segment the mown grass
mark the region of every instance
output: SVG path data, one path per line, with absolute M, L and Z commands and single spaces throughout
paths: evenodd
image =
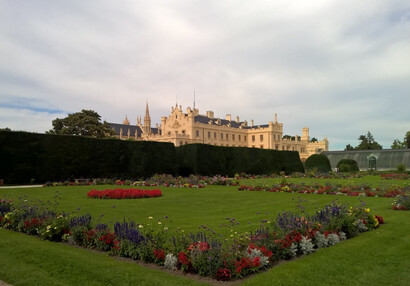
M 388 284 L 407 285 L 410 278 L 410 212 L 391 210 L 392 199 L 260 192 L 239 192 L 236 187 L 209 186 L 204 189 L 191 189 L 161 188 L 164 197 L 138 200 L 100 200 L 87 198 L 86 194 L 92 187 L 60 187 L 0 190 L 0 197 L 32 201 L 39 200 L 50 201 L 50 205 L 60 211 L 87 213 L 91 213 L 95 219 L 111 224 L 116 220 L 121 220 L 125 217 L 144 224 L 149 223 L 148 217 L 152 215 L 156 219 L 167 216 L 173 221 L 166 224 L 171 230 L 178 227 L 188 232 L 197 232 L 200 225 L 205 225 L 224 235 L 230 230 L 224 226 L 227 217 L 234 217 L 240 224 L 235 226 L 235 231 L 241 232 L 255 230 L 260 224 L 262 219 L 272 220 L 281 211 L 300 211 L 303 206 L 308 213 L 335 200 L 355 205 L 364 201 L 374 214 L 382 215 L 387 223 L 380 228 L 359 236 L 330 248 L 322 249 L 314 254 L 281 264 L 251 278 L 243 280 L 243 285 L 322 285 L 326 284 L 345 285 L 384 285 Z M 0 279 L 15 285 L 78 285 L 78 281 L 85 285 L 165 285 L 196 283 L 167 273 L 144 268 L 133 263 L 126 263 L 102 254 L 61 244 L 42 241 L 35 237 L 4 230 L 0 230 Z M 98 186 L 98 189 L 113 188 L 115 186 Z M 275 184 L 274 179 L 266 180 L 266 184 Z M 397 181 L 385 181 L 396 185 Z M 249 183 L 259 184 L 256 180 Z

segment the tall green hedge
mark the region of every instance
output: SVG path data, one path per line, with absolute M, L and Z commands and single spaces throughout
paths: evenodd
M 131 179 L 145 178 L 158 173 L 164 173 L 176 175 L 187 175 L 191 174 L 210 175 L 220 174 L 232 176 L 237 173 L 260 174 L 278 173 L 282 171 L 288 173 L 304 171 L 298 153 L 293 151 L 281 151 L 251 148 L 243 148 L 223 147 L 200 144 L 190 144 L 175 148 L 172 143 L 166 143 L 143 141 L 126 141 L 115 139 L 98 139 L 75 136 L 54 135 L 20 132 L 0 131 L 0 179 L 4 179 L 7 184 L 29 183 L 33 179 L 39 183 L 50 181 L 60 181 L 78 178 L 108 178 Z
M 352 159 L 343 159 L 338 162 L 336 167 L 338 168 L 340 172 L 357 172 L 360 170 L 356 161 Z
M 282 171 L 286 173 L 299 172 L 304 172 L 303 165 L 299 157 L 298 152 L 292 151 L 281 151 L 255 148 L 235 147 L 229 147 L 215 146 L 203 144 L 188 144 L 176 148 L 177 154 L 179 171 L 180 175 L 196 174 L 205 175 L 212 175 L 219 174 L 233 176 L 234 174 L 244 172 L 250 174 L 265 174 L 278 173 Z
M 331 167 L 329 159 L 325 155 L 319 154 L 314 154 L 310 156 L 306 159 L 305 165 L 305 169 L 309 171 L 316 171 L 324 173 L 331 171 Z
M 57 181 L 84 177 L 89 178 L 107 177 L 112 178 L 138 178 L 151 176 L 156 173 L 166 173 L 173 174 L 177 171 L 175 163 L 176 159 L 175 149 L 172 143 L 165 143 L 142 141 L 125 141 L 114 139 L 98 139 L 74 136 L 37 134 L 33 133 L 0 131 L 0 179 L 4 179 L 6 183 L 29 183 L 33 178 L 36 182 Z

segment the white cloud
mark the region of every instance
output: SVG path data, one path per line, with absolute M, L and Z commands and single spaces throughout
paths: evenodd
M 175 103 L 192 106 L 194 90 L 196 94 L 196 105 L 201 111 L 214 110 L 217 116 L 222 117 L 229 113 L 242 119 L 262 124 L 272 120 L 276 112 L 284 125 L 284 132 L 291 135 L 300 134 L 302 127 L 309 126 L 312 137 L 329 137 L 331 149 L 341 149 L 347 144 L 355 145 L 358 136 L 370 130 L 378 141 L 387 148 L 395 138 L 401 139 L 409 128 L 410 116 L 407 110 L 410 104 L 408 95 L 410 70 L 408 63 L 410 52 L 410 4 L 402 1 L 264 1 L 160 1 L 127 1 L 117 4 L 111 1 L 25 1 L 18 0 L 0 2 L 0 105 L 2 111 L 1 124 L 14 129 L 42 132 L 51 128 L 51 120 L 57 117 L 55 113 L 28 111 L 34 110 L 70 113 L 92 108 L 108 121 L 121 122 L 126 114 L 133 123 L 145 110 L 145 101 L 149 102 L 153 124 L 159 123 L 161 115 L 167 115 Z

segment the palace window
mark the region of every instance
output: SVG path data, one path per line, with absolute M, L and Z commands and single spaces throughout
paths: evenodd
M 184 130 L 182 130 L 182 134 L 185 135 L 186 133 L 186 131 Z
M 196 130 L 196 137 L 199 137 L 199 130 Z
M 217 137 L 217 133 L 215 132 L 214 132 L 214 139 L 218 138 Z
M 252 142 L 256 141 L 255 140 L 255 135 L 252 135 Z
M 212 137 L 211 136 L 211 132 L 208 131 L 208 138 Z
M 232 139 L 234 142 L 235 138 L 235 134 L 232 135 Z
M 229 136 L 227 132 L 226 135 L 226 140 L 229 140 Z
M 241 138 L 241 135 L 238 135 L 238 139 L 240 142 Z
M 260 135 L 260 141 L 263 142 L 263 135 Z
M 245 143 L 247 139 L 246 136 L 247 135 L 244 135 L 244 139 Z
M 264 149 L 264 145 L 260 145 L 260 149 Z
M 221 139 L 223 139 L 223 133 L 220 134 Z

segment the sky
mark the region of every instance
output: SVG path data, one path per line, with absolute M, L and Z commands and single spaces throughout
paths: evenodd
M 132 124 L 136 124 L 137 116 L 144 116 L 147 101 L 153 126 L 161 121 L 161 116 L 168 116 L 176 103 L 184 109 L 195 105 L 203 115 L 209 110 L 214 111 L 216 117 L 225 118 L 226 114 L 260 125 L 273 121 L 276 113 L 279 122 L 283 123 L 284 135 L 301 135 L 303 127 L 309 127 L 311 136 L 319 139 L 328 138 L 330 150 L 343 150 L 347 144 L 358 146 L 358 137 L 370 131 L 377 142 L 388 150 L 395 138 L 402 141 L 410 126 L 410 1 L 351 0 L 237 1 L 227 0 L 191 1 L 79 0 L 0 0 L 0 127 L 42 133 L 52 128 L 52 120 L 86 109 L 95 110 L 106 122 L 121 123 L 126 115 Z

